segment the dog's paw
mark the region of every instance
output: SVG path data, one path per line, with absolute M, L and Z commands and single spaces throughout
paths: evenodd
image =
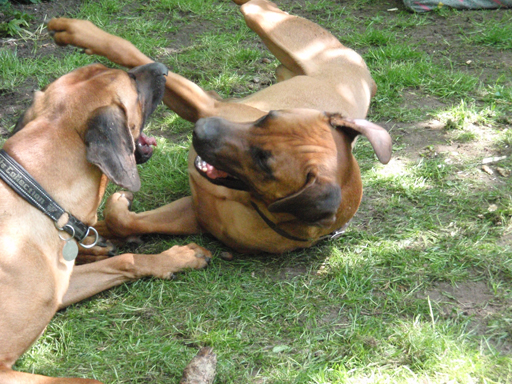
M 104 211 L 104 228 L 101 228 L 102 232 L 100 233 L 106 233 L 108 237 L 126 238 L 135 233 L 131 232 L 131 216 L 134 214 L 129 210 L 133 200 L 133 194 L 124 191 L 122 192 L 116 192 L 107 200 Z
M 108 200 L 107 203 L 107 207 L 110 205 L 118 205 L 116 204 L 124 205 L 129 209 L 130 209 L 134 198 L 132 193 L 128 191 L 123 191 L 121 192 L 117 192 L 112 195 Z
M 211 261 L 211 252 L 204 248 L 194 243 L 183 246 L 174 246 L 158 255 L 158 266 L 154 269 L 158 271 L 154 276 L 166 279 L 172 279 L 174 274 L 189 269 L 201 269 L 206 267 Z
M 84 52 L 91 55 L 95 54 L 107 57 L 108 51 L 108 45 L 106 43 L 111 35 L 103 31 L 97 27 L 91 22 L 87 20 L 83 20 L 63 18 L 56 18 L 51 20 L 50 20 L 47 26 L 49 32 L 55 41 L 57 45 L 62 46 L 72 45 L 84 49 Z
M 82 241 L 82 244 L 86 246 L 86 247 L 79 245 L 79 254 L 85 255 L 98 256 L 111 256 L 115 255 L 116 250 L 116 246 L 110 241 L 99 235 L 97 239 L 95 235 L 90 235 Z M 91 246 L 95 240 L 97 240 L 96 244 L 91 247 Z
M 115 255 L 116 253 L 116 247 L 111 241 L 107 240 L 101 236 L 99 236 L 96 245 L 89 248 L 86 248 L 79 244 L 79 253 L 75 262 L 76 265 L 85 264 L 94 262 L 102 260 Z M 95 240 L 95 236 L 89 236 L 83 240 L 83 244 L 87 246 L 92 244 Z

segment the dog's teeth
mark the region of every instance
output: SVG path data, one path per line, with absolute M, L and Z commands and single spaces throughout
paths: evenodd
M 208 163 L 203 160 L 198 156 L 197 156 L 196 160 L 196 164 L 197 168 L 204 172 L 207 172 L 208 168 Z

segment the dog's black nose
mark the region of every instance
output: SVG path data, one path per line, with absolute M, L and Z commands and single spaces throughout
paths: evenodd
M 202 118 L 197 121 L 193 133 L 194 139 L 204 144 L 209 143 L 210 145 L 217 141 L 221 133 L 222 127 L 220 119 L 216 118 Z
M 193 145 L 195 149 L 204 159 L 208 159 L 210 155 L 214 155 L 220 148 L 223 140 L 222 139 L 224 134 L 223 119 L 212 117 L 214 118 L 202 118 L 197 121 L 193 133 Z
M 209 117 L 200 119 L 196 122 L 193 134 L 192 144 L 198 154 L 206 161 L 215 164 L 216 162 L 213 158 L 222 152 L 237 147 L 239 141 L 242 140 L 244 130 L 250 125 L 233 122 L 220 117 Z

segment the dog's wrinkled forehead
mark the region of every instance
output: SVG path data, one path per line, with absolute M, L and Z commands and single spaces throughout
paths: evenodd
M 291 109 L 289 110 L 275 110 L 271 111 L 266 115 L 254 122 L 254 126 L 269 130 L 267 134 L 271 135 L 276 134 L 281 135 L 286 134 L 290 136 L 290 139 L 295 138 L 307 141 L 329 141 L 327 140 L 322 140 L 322 136 L 330 130 L 329 120 L 325 113 L 316 110 L 306 109 Z
M 140 112 L 138 105 L 138 94 L 136 82 L 128 73 L 122 70 L 107 68 L 99 64 L 89 66 L 80 68 L 64 76 L 53 83 L 49 86 L 47 92 L 51 91 L 55 86 L 56 92 L 55 98 L 61 92 L 76 95 L 76 102 L 81 104 L 83 109 L 92 110 L 107 105 L 114 104 L 118 104 L 127 112 Z
M 328 122 L 327 116 L 323 113 L 319 111 L 310 109 L 290 109 L 286 110 L 273 110 L 253 123 L 255 127 L 269 128 L 276 132 L 281 131 L 288 131 L 291 133 L 304 133 L 304 128 L 314 129 L 318 126 Z
M 74 128 L 79 121 L 86 121 L 91 112 L 100 107 L 111 105 L 118 105 L 131 121 L 132 126 L 141 127 L 143 120 L 142 112 L 138 100 L 138 93 L 136 84 L 127 72 L 117 69 L 110 69 L 100 64 L 95 64 L 79 68 L 55 80 L 40 91 L 35 92 L 32 104 L 19 121 L 12 134 L 16 133 L 32 120 L 44 116 L 51 121 L 59 119 L 72 119 Z M 65 124 L 61 126 L 70 126 Z
M 333 138 L 332 128 L 327 117 L 324 113 L 313 110 L 298 109 L 296 110 L 288 110 L 272 111 L 254 123 L 251 132 L 249 140 L 252 146 L 259 147 L 263 150 L 271 150 L 275 154 L 281 152 L 292 152 L 294 157 L 302 157 L 311 161 L 322 161 L 327 157 L 334 155 L 336 150 Z

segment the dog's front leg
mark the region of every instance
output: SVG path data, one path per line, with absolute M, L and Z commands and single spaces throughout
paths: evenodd
M 83 49 L 86 54 L 102 56 L 119 65 L 130 68 L 154 62 L 141 52 L 130 42 L 117 36 L 107 33 L 89 21 L 85 20 L 62 18 L 51 19 L 48 24 L 48 28 L 56 43 L 61 46 L 72 45 Z M 211 116 L 214 106 L 214 99 L 197 85 L 174 73 L 169 73 L 166 82 L 166 90 L 164 98 L 164 103 L 186 120 L 194 122 L 202 117 Z
M 85 53 L 92 55 L 100 55 L 121 66 L 131 68 L 153 62 L 153 61 L 137 49 L 132 43 L 117 36 L 112 35 L 102 30 L 89 21 L 83 20 L 63 18 L 51 19 L 48 24 L 48 28 L 56 43 L 62 46 L 71 45 L 83 48 Z M 203 117 L 219 116 L 227 118 L 231 117 L 238 121 L 247 121 L 261 117 L 263 113 L 257 109 L 241 104 L 223 101 L 207 92 L 191 81 L 177 74 L 169 72 L 166 81 L 166 88 L 163 100 L 166 105 L 181 117 L 189 121 L 194 122 Z
M 171 279 L 173 274 L 188 269 L 200 269 L 207 266 L 211 257 L 211 253 L 203 247 L 193 243 L 183 246 L 175 246 L 159 254 L 144 255 L 127 253 L 93 263 L 75 266 L 71 276 L 69 287 L 63 299 L 60 309 L 118 285 L 145 277 L 155 277 L 165 279 Z
M 129 210 L 133 196 L 130 192 L 115 192 L 107 201 L 104 212 L 105 220 L 96 224 L 96 227 L 100 233 L 106 237 L 113 238 L 126 238 L 146 234 L 188 235 L 200 233 L 201 229 L 197 221 L 191 196 L 176 200 L 171 203 L 150 211 L 136 213 Z
M 61 46 L 72 45 L 84 49 L 84 52 L 90 55 L 97 55 L 105 57 L 115 63 L 124 67 L 131 68 L 154 62 L 137 49 L 132 43 L 117 36 L 112 35 L 102 30 L 89 21 L 85 20 L 62 18 L 51 19 L 47 27 L 57 44 Z

